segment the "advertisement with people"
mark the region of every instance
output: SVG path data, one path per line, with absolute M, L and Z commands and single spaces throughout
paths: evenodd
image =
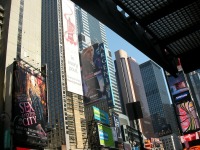
M 101 124 L 98 124 L 98 131 L 99 135 L 100 145 L 107 147 L 115 147 L 115 144 L 113 139 L 112 130 L 111 128 Z
M 183 133 L 187 133 L 187 132 L 199 129 L 200 125 L 199 123 L 199 119 L 198 119 L 196 110 L 194 106 L 194 103 L 191 101 L 186 101 L 188 102 L 184 102 L 180 104 L 176 105 L 177 114 L 179 118 L 179 120 L 182 130 Z
M 123 141 L 121 129 L 119 118 L 118 114 L 114 113 L 112 114 L 113 118 L 113 124 L 115 128 L 115 129 L 118 139 L 118 140 L 116 141 L 121 142 Z
M 86 105 L 89 104 L 97 102 L 101 100 L 107 100 L 110 107 L 113 107 L 112 90 L 110 84 L 110 77 L 107 63 L 106 56 L 105 48 L 103 43 L 99 44 L 97 43 L 85 49 L 81 52 L 81 69 L 83 85 L 83 91 L 85 98 L 84 102 Z
M 47 136 L 45 130 L 47 114 L 47 106 L 46 85 L 46 81 L 45 77 L 37 73 L 36 73 L 28 67 L 23 66 L 20 62 L 14 62 L 13 81 L 13 94 L 12 117 L 14 128 L 14 141 L 16 145 L 25 145 L 36 146 L 38 145 L 43 147 L 46 146 Z

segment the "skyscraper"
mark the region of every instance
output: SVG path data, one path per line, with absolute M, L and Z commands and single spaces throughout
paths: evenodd
M 118 113 L 120 113 L 122 112 L 121 107 L 120 98 L 119 100 L 118 90 L 115 73 L 115 70 L 112 57 L 111 52 L 108 47 L 107 38 L 106 40 L 105 26 L 95 18 L 91 15 L 78 6 L 76 6 L 76 15 L 78 31 L 79 39 L 79 47 L 80 51 L 89 46 L 96 43 L 104 43 L 105 48 L 106 52 L 106 58 L 108 66 L 109 74 L 110 74 L 111 84 L 113 91 L 114 111 Z
M 154 133 L 157 133 L 161 131 L 164 126 L 165 128 L 166 124 L 170 124 L 173 131 L 176 132 L 177 130 L 177 126 L 175 126 L 175 119 L 171 118 L 170 117 L 173 112 L 174 112 L 171 106 L 170 100 L 165 83 L 165 78 L 164 78 L 162 69 L 156 64 L 152 61 L 151 60 L 139 65 L 141 66 L 140 67 L 142 78 L 144 85 L 146 95 L 149 108 L 153 125 Z
M 40 68 L 41 64 L 41 0 L 32 0 L 28 1 L 20 0 L 19 1 L 3 0 L 0 4 L 3 8 L 1 8 L 0 18 L 3 18 L 3 24 L 0 23 L 1 28 L 0 49 L 0 82 L 0 116 L 4 112 L 7 118 L 4 122 L 4 129 L 1 124 L 0 138 L 1 137 L 0 149 L 8 148 L 12 147 L 11 146 L 8 141 L 6 147 L 1 147 L 5 145 L 6 140 L 11 140 L 9 139 L 5 139 L 3 135 L 10 136 L 10 123 L 11 119 L 12 95 L 12 85 L 13 63 L 14 59 L 19 58 L 23 59 L 35 68 Z M 5 134 L 8 133 L 8 135 Z
M 48 148 L 52 148 L 77 149 L 82 149 L 88 145 L 85 143 L 87 136 L 83 103 L 82 89 L 82 85 L 80 73 L 79 57 L 77 36 L 75 18 L 75 9 L 74 5 L 71 1 L 65 0 L 53 1 L 55 0 L 43 0 L 42 5 L 42 64 L 47 64 L 48 85 L 49 115 L 49 122 L 48 126 L 50 129 L 49 135 Z
M 142 133 L 148 138 L 153 137 L 153 131 L 152 124 L 151 122 L 149 109 L 147 103 L 147 99 L 145 93 L 142 79 L 139 66 L 135 60 L 127 55 L 127 53 L 123 50 L 119 50 L 115 52 L 117 72 L 119 80 L 120 91 L 122 99 L 122 103 L 123 103 L 125 107 L 127 103 L 139 101 L 141 104 L 143 115 L 143 117 L 144 118 L 140 119 L 141 123 Z M 127 115 L 127 111 L 126 108 L 124 108 L 126 113 Z

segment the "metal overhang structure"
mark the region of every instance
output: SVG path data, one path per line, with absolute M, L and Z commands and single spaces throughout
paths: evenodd
M 178 58 L 180 59 L 184 72 L 188 73 L 197 69 L 200 68 L 200 64 L 198 61 L 199 58 L 198 51 L 200 48 L 200 0 L 71 0 L 76 4 L 85 10 L 107 26 L 151 59 L 172 75 L 176 76 L 178 72 L 177 67 Z

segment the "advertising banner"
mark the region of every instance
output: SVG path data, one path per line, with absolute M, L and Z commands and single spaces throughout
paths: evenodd
M 196 140 L 200 138 L 199 137 L 200 132 L 193 132 L 195 133 L 188 134 L 181 136 L 181 137 L 180 140 L 181 138 L 181 143 L 183 143 Z
M 115 128 L 118 139 L 119 142 L 122 142 L 123 141 L 121 129 L 119 118 L 118 114 L 114 113 L 112 114 L 113 116 L 113 124 Z
M 184 75 L 185 74 L 181 71 L 180 73 L 179 71 L 179 74 L 177 78 L 174 77 L 170 75 L 167 75 L 167 81 L 169 85 L 170 91 L 172 96 L 175 98 L 174 101 L 174 103 L 181 102 L 179 101 L 184 101 L 185 99 L 180 98 L 178 99 L 174 97 L 176 97 L 181 94 L 186 93 L 188 94 L 186 95 L 190 97 L 189 90 L 188 85 L 187 87 L 186 81 Z
M 80 95 L 83 95 L 81 76 L 80 66 L 79 55 L 78 37 L 77 34 L 75 20 L 75 10 L 74 3 L 69 0 L 62 0 L 63 24 L 64 45 L 65 53 L 65 63 L 66 67 L 67 85 L 67 90 L 71 92 L 76 93 Z
M 110 84 L 110 77 L 107 63 L 106 56 L 105 48 L 103 43 L 99 44 L 97 43 L 85 49 L 81 52 L 81 67 L 83 86 L 83 90 L 85 98 L 84 102 L 86 105 L 89 104 L 97 102 L 101 100 L 107 100 L 108 104 L 108 106 L 112 107 L 114 106 L 113 101 L 112 94 L 112 90 Z
M 107 147 L 115 147 L 115 144 L 113 139 L 112 130 L 111 128 L 100 124 L 98 124 L 98 129 L 99 135 L 100 145 Z
M 43 147 L 46 146 L 47 136 L 45 132 L 46 121 L 47 115 L 47 110 L 46 87 L 46 81 L 45 77 L 42 76 L 33 72 L 33 70 L 29 69 L 30 68 L 24 66 L 18 62 L 16 63 L 15 61 L 14 65 L 13 76 L 13 103 L 12 108 L 13 112 L 12 116 L 14 131 L 14 141 L 16 145 L 22 145 L 39 146 Z
M 101 110 L 98 108 L 94 106 L 93 107 L 94 119 L 100 121 L 102 123 L 109 125 L 109 118 L 108 113 L 107 113 L 102 110 Z
M 177 114 L 179 118 L 179 120 L 182 130 L 183 133 L 186 133 L 190 131 L 199 129 L 200 125 L 199 124 L 199 120 L 197 116 L 196 110 L 194 106 L 194 103 L 192 101 L 189 101 L 176 105 Z

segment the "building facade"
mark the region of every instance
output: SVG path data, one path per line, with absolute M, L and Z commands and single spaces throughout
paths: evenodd
M 83 100 L 82 91 L 82 83 L 80 73 L 77 32 L 76 29 L 75 12 L 75 8 L 74 4 L 70 1 L 63 1 L 43 0 L 42 5 L 42 64 L 47 64 L 48 85 L 49 117 L 49 122 L 48 127 L 50 128 L 48 144 L 48 148 L 53 149 L 59 148 L 66 149 L 82 149 L 87 147 L 86 139 L 87 135 L 85 120 Z
M 78 31 L 79 39 L 79 50 L 81 51 L 89 46 L 94 44 L 97 43 L 104 43 L 105 48 L 106 52 L 106 59 L 110 76 L 111 84 L 113 91 L 113 96 L 114 106 L 113 111 L 119 114 L 120 113 L 122 113 L 120 99 L 119 100 L 118 90 L 115 73 L 115 70 L 112 57 L 111 52 L 108 47 L 107 38 L 106 40 L 105 26 L 95 18 L 91 15 L 78 6 L 76 6 L 76 18 Z M 99 104 L 102 105 L 104 104 Z
M 143 115 L 143 117 L 144 118 L 140 119 L 141 127 L 141 132 L 142 132 L 144 136 L 148 138 L 153 137 L 153 130 L 150 115 L 149 109 L 147 103 L 147 99 L 145 94 L 144 87 L 141 75 L 139 66 L 135 60 L 133 58 L 129 57 L 128 56 L 126 52 L 122 50 L 115 51 L 117 72 L 119 80 L 119 86 L 121 90 L 121 94 L 123 103 L 123 106 L 126 106 L 127 103 L 139 101 L 140 102 Z M 127 115 L 127 111 L 125 107 L 124 109 L 126 113 Z
M 164 136 L 159 139 L 162 141 L 164 149 L 169 150 L 182 150 L 182 148 L 183 150 L 182 145 L 179 138 L 176 134 L 172 134 L 170 135 Z
M 0 4 L 3 8 L 1 8 L 0 13 L 1 22 L 0 24 L 1 28 L 0 49 L 0 60 L 1 64 L 0 69 L 0 79 L 1 77 L 0 84 L 0 114 L 5 113 L 7 119 L 3 122 L 4 128 L 1 127 L 0 137 L 4 139 L 0 140 L 3 143 L 0 143 L 1 147 L 0 149 L 5 149 L 1 146 L 5 146 L 4 138 L 4 131 L 10 131 L 10 126 L 11 126 L 10 122 L 12 117 L 11 115 L 12 97 L 12 85 L 13 65 L 14 59 L 18 59 L 20 58 L 24 60 L 37 69 L 41 67 L 41 1 L 37 0 L 24 1 L 24 0 L 15 1 L 7 0 L 2 0 Z M 6 148 L 11 148 L 12 145 L 8 144 Z M 2 16 L 3 18 L 3 25 L 2 22 Z M 2 13 L 4 9 L 3 16 Z
M 170 124 L 171 127 L 173 132 L 177 132 L 177 127 L 176 120 L 173 118 L 169 117 L 173 115 L 173 107 L 172 109 L 171 104 L 167 89 L 165 82 L 165 78 L 164 78 L 162 69 L 156 64 L 152 61 L 151 60 L 139 65 L 141 66 L 140 67 L 142 78 L 144 85 L 146 95 L 149 108 L 153 125 L 154 133 L 157 134 L 161 131 L 163 130 L 161 129 L 167 125 L 165 124 Z

